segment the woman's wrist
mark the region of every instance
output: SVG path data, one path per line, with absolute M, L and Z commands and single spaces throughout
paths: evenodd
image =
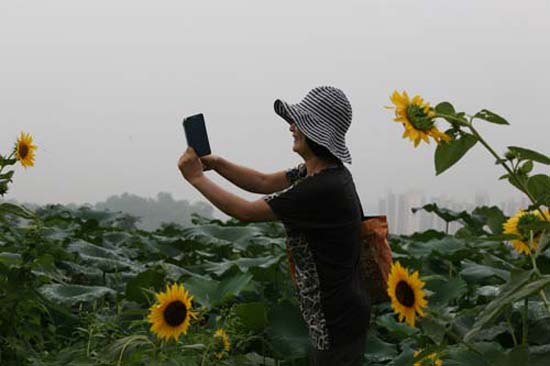
M 223 164 L 224 161 L 222 157 L 215 155 L 212 164 L 212 168 L 216 171 L 218 171 Z

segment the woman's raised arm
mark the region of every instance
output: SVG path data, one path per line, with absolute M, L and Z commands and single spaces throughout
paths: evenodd
M 264 194 L 268 194 L 279 191 L 288 187 L 289 185 L 285 170 L 266 174 L 250 168 L 233 163 L 223 157 L 215 155 L 208 155 L 200 158 L 201 161 L 206 168 L 205 170 L 213 169 L 222 176 L 244 190 L 254 193 Z

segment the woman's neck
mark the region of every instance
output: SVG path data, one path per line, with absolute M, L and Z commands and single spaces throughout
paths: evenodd
M 311 157 L 313 158 L 306 159 L 305 161 L 307 173 L 307 176 L 311 176 L 320 172 L 328 168 L 337 166 L 337 164 L 333 163 L 326 162 L 316 157 Z

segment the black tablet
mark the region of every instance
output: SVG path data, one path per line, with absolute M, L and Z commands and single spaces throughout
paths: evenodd
M 203 113 L 194 115 L 188 117 L 183 120 L 183 125 L 187 141 L 188 146 L 193 147 L 198 156 L 202 156 L 211 154 L 211 151 L 208 138 Z

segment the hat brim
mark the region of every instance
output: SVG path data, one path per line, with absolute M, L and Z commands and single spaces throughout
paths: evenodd
M 322 140 L 317 134 L 313 133 L 309 127 L 311 121 L 308 123 L 306 119 L 315 119 L 315 116 L 308 114 L 305 119 L 303 115 L 307 113 L 296 105 L 291 105 L 280 99 L 275 99 L 274 106 L 275 113 L 285 120 L 289 124 L 295 123 L 303 134 L 315 142 L 328 148 L 337 158 L 346 163 L 351 164 L 351 155 L 345 143 L 341 146 L 340 151 L 335 152 L 327 142 Z
M 274 109 L 276 114 L 277 114 L 290 124 L 294 123 L 294 121 L 290 114 L 290 107 L 288 103 L 280 99 L 276 99 L 274 103 Z

